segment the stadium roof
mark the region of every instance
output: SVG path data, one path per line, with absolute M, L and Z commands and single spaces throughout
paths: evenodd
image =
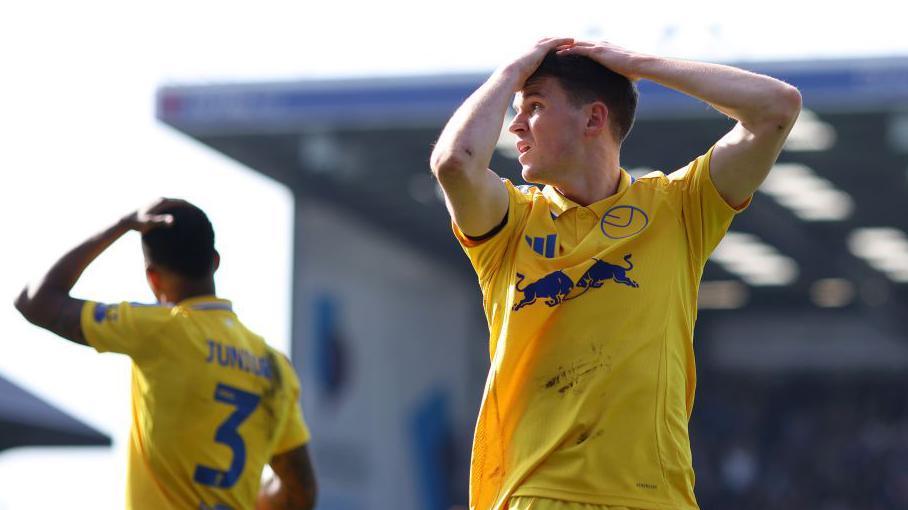
M 734 221 L 733 230 L 714 255 L 704 275 L 703 298 L 714 299 L 715 308 L 730 308 L 747 303 L 767 309 L 797 307 L 860 311 L 860 316 L 892 325 L 908 335 L 900 315 L 908 300 L 908 58 L 746 64 L 741 66 L 783 79 L 801 88 L 805 109 L 775 170 L 747 212 Z M 486 75 L 445 75 L 234 84 L 168 85 L 158 89 L 157 114 L 160 121 L 288 186 L 299 199 L 325 201 L 345 209 L 369 223 L 457 267 L 469 270 L 449 231 L 447 216 L 428 171 L 428 156 L 435 138 L 454 109 L 482 82 Z M 646 81 L 640 83 L 641 98 L 637 124 L 623 147 L 622 164 L 634 173 L 654 169 L 670 172 L 707 150 L 731 125 L 730 121 L 696 100 Z M 519 183 L 519 166 L 505 143 L 490 165 L 502 175 Z
M 0 377 L 0 452 L 9 448 L 25 446 L 108 446 L 112 443 L 109 437 L 68 415 L 12 383 Z

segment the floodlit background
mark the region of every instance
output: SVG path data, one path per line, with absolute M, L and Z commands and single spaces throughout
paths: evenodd
M 900 4 L 868 0 L 841 9 L 824 2 L 763 1 L 758 5 L 723 2 L 623 2 L 579 1 L 568 4 L 502 1 L 414 2 L 186 2 L 166 1 L 135 3 L 107 1 L 57 2 L 5 2 L 0 9 L 0 169 L 3 179 L 0 213 L 4 234 L 0 272 L 0 374 L 113 438 L 113 448 L 29 448 L 0 452 L 0 510 L 65 507 L 107 509 L 122 508 L 129 418 L 129 362 L 124 356 L 102 355 L 64 341 L 29 325 L 12 309 L 12 300 L 27 280 L 38 276 L 66 249 L 157 196 L 181 196 L 205 208 L 214 223 L 222 262 L 218 277 L 218 294 L 232 300 L 242 319 L 283 351 L 289 351 L 294 201 L 289 190 L 157 122 L 154 115 L 156 89 L 164 83 L 196 83 L 489 71 L 546 34 L 600 38 L 649 53 L 726 62 L 908 55 Z M 116 244 L 87 271 L 75 290 L 78 297 L 107 301 L 153 299 L 145 285 L 138 237 L 132 233 Z

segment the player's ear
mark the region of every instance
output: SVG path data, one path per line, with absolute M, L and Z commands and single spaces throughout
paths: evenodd
M 218 270 L 220 263 L 220 256 L 216 249 L 214 252 L 213 259 L 213 264 L 212 273 L 216 272 Z
M 146 266 L 146 278 L 151 289 L 154 295 L 158 298 L 161 286 L 161 275 L 152 264 L 151 265 Z
M 597 136 L 604 130 L 608 130 L 608 120 L 609 112 L 607 106 L 600 101 L 594 101 L 587 106 L 587 118 L 586 131 L 588 135 Z

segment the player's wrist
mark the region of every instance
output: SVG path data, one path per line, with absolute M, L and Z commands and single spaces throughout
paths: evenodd
M 138 211 L 133 211 L 121 217 L 113 226 L 115 230 L 119 230 L 124 233 L 133 230 L 138 230 L 139 221 L 138 220 Z
M 650 78 L 654 73 L 658 73 L 659 66 L 664 66 L 666 60 L 652 55 L 644 54 L 633 54 L 629 56 L 625 66 L 621 73 L 629 79 L 633 81 Z
M 521 89 L 526 81 L 532 74 L 536 68 L 529 69 L 527 65 L 519 61 L 515 61 L 500 67 L 493 75 L 493 79 L 503 84 L 510 90 L 515 93 Z

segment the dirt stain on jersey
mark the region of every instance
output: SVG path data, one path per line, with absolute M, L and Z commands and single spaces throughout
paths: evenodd
M 592 344 L 589 353 L 576 359 L 566 366 L 559 366 L 556 373 L 544 382 L 544 389 L 549 390 L 553 389 L 562 395 L 580 391 L 593 374 L 604 369 L 609 371 L 611 363 L 611 356 L 604 353 L 603 346 L 596 344 Z
M 283 418 L 282 414 L 287 412 L 288 405 L 292 407 L 292 402 L 288 402 L 291 396 L 287 390 L 282 372 L 283 368 L 278 359 L 276 354 L 269 348 L 266 355 L 272 368 L 271 374 L 270 383 L 262 396 L 261 403 L 263 409 L 269 416 L 269 423 L 268 436 L 269 440 L 273 439 L 279 425 L 283 422 Z

